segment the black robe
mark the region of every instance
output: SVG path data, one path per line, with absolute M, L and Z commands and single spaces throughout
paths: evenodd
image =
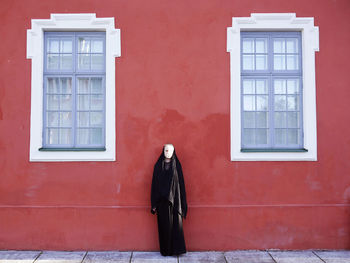
M 186 253 L 186 249 L 182 224 L 182 219 L 187 217 L 187 207 L 185 187 L 181 164 L 177 158 L 175 150 L 171 159 L 169 170 L 166 169 L 165 158 L 163 152 L 154 166 L 151 193 L 151 212 L 154 213 L 154 208 L 157 215 L 160 252 L 164 256 L 177 255 Z

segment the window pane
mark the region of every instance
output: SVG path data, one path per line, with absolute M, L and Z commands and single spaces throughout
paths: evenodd
M 268 136 L 267 129 L 258 129 L 254 132 L 256 132 L 256 144 L 267 144 L 268 140 Z
M 48 54 L 47 57 L 47 68 L 52 70 L 60 68 L 59 67 L 59 55 L 57 54 Z
M 285 70 L 285 56 L 283 55 L 274 55 L 274 70 Z
M 60 78 L 61 86 L 61 93 L 64 94 L 71 94 L 72 92 L 72 79 L 70 78 Z
M 103 54 L 99 55 L 101 54 L 93 54 L 91 58 L 91 68 L 94 70 L 102 70 L 104 67 L 104 56 Z
M 71 144 L 71 129 L 60 129 L 60 144 L 66 144 L 64 145 Z
M 60 109 L 63 110 L 72 110 L 72 96 L 70 95 L 61 95 Z
M 46 124 L 48 127 L 53 127 L 51 126 L 58 127 L 59 113 L 57 112 L 48 112 L 46 113 L 47 117 Z
M 256 53 L 267 53 L 267 39 L 263 38 L 257 38 L 255 44 L 256 42 Z
M 78 57 L 78 62 L 79 60 L 78 67 L 79 69 L 86 70 L 90 69 L 90 55 L 88 54 L 79 54 Z
M 299 92 L 299 80 L 297 79 L 291 79 L 287 80 L 287 90 L 288 94 L 298 94 Z
M 83 37 L 79 37 L 79 45 L 78 43 L 79 49 L 79 53 L 89 53 L 90 51 L 90 40 L 87 39 Z
M 47 109 L 50 110 L 58 110 L 59 108 L 59 95 L 48 95 L 47 98 Z
M 251 145 L 255 144 L 255 130 L 253 129 L 244 129 L 243 132 L 243 141 L 244 145 Z
M 288 129 L 287 132 L 287 144 L 299 144 L 298 135 L 298 129 Z
M 274 115 L 274 124 L 276 128 L 285 128 L 286 126 L 286 112 L 275 112 Z
M 62 54 L 61 57 L 61 69 L 66 70 L 72 69 L 72 55 L 68 54 Z
M 49 128 L 51 129 L 46 129 L 46 144 L 52 145 L 56 145 L 59 144 L 59 129 L 55 129 Z
M 93 128 L 95 129 L 90 129 L 91 143 L 92 144 L 101 144 L 103 143 L 102 128 Z
M 254 70 L 255 66 L 254 65 L 254 55 L 243 55 L 243 70 Z
M 249 80 L 245 79 L 244 81 L 243 79 L 243 93 L 246 94 L 255 94 L 254 81 L 255 80 Z
M 244 112 L 243 123 L 243 127 L 246 128 L 255 128 L 255 112 Z
M 89 125 L 89 112 L 79 112 L 77 116 L 78 116 L 78 126 L 81 127 L 88 127 Z
M 267 128 L 268 126 L 268 112 L 256 112 L 256 127 L 261 128 Z
M 282 110 L 282 111 L 286 110 L 286 96 L 282 95 L 275 95 L 274 105 L 274 109 L 278 111 Z
M 299 96 L 297 95 L 293 95 L 295 96 L 288 96 L 287 99 L 288 110 L 292 110 L 294 111 L 299 110 Z
M 299 68 L 298 63 L 298 55 L 287 55 L 287 70 L 297 70 Z
M 254 53 L 254 39 L 252 38 L 244 38 L 243 41 L 243 53 Z
M 71 127 L 72 125 L 72 116 L 71 112 L 61 112 L 60 115 L 60 127 Z
M 291 128 L 299 128 L 299 113 L 297 112 L 289 112 L 287 113 L 288 119 L 287 117 L 288 121 L 288 127 Z
M 62 40 L 61 43 L 61 51 L 59 52 L 64 53 L 72 53 L 72 41 L 67 39 L 68 40 Z
M 256 70 L 267 70 L 267 55 L 256 55 Z
M 91 110 L 103 110 L 104 108 L 104 102 L 103 95 L 91 95 Z
M 59 40 L 57 39 L 49 39 L 48 41 L 47 48 L 47 52 L 50 53 L 59 53 Z
M 291 39 L 287 39 L 286 43 L 287 49 L 287 53 L 298 53 L 298 39 L 296 38 L 289 38 Z
M 285 94 L 286 92 L 286 81 L 284 80 L 274 80 L 274 93 L 277 94 Z
M 99 94 L 103 93 L 102 86 L 102 78 L 91 78 L 91 93 L 101 93 Z
M 255 96 L 249 95 L 244 95 L 243 109 L 246 111 L 254 111 L 255 109 Z
M 259 94 L 266 94 L 268 93 L 267 82 L 266 80 L 256 80 L 256 93 Z
M 79 94 L 84 93 L 89 93 L 90 91 L 89 78 L 78 78 L 78 92 Z
M 92 52 L 95 53 L 103 53 L 103 40 L 93 40 L 92 43 Z
M 91 112 L 90 115 L 90 125 L 93 126 L 99 126 L 103 125 L 103 112 Z
M 285 40 L 282 38 L 275 38 L 273 42 L 273 47 L 274 53 L 285 53 Z
M 268 96 L 264 95 L 258 95 L 257 98 L 257 110 L 260 111 L 267 111 L 268 109 Z
M 275 144 L 280 145 L 285 145 L 286 143 L 286 130 L 284 129 L 275 129 Z
M 90 101 L 90 95 L 78 95 L 78 110 L 89 110 L 90 103 L 89 99 Z
M 59 78 L 48 78 L 47 81 L 47 93 L 60 93 Z
M 89 144 L 89 130 L 87 129 L 78 129 L 77 134 L 77 143 L 81 145 L 85 145 Z

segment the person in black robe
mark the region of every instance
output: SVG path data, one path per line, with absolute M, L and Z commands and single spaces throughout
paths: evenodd
M 187 205 L 185 187 L 181 164 L 178 159 L 174 150 L 173 154 L 170 159 L 165 157 L 165 151 L 167 151 L 167 145 L 164 145 L 163 151 L 155 165 L 153 174 L 151 192 L 151 210 L 152 214 L 157 214 L 158 230 L 159 237 L 160 253 L 164 256 L 178 255 L 186 253 L 186 249 L 182 224 L 182 219 L 187 217 Z

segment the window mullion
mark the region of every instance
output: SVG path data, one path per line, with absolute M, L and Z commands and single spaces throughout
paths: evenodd
M 275 144 L 274 140 L 275 140 L 274 136 L 275 132 L 274 125 L 274 101 L 273 82 L 273 78 L 272 74 L 273 70 L 273 43 L 272 38 L 270 33 L 268 36 L 268 49 L 269 77 L 268 81 L 269 81 L 268 89 L 269 95 L 269 131 L 270 129 L 269 136 L 270 142 L 268 147 L 273 148 Z

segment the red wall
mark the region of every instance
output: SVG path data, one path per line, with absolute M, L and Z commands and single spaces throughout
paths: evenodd
M 350 124 L 349 105 L 350 93 L 349 82 L 350 4 L 349 0 L 327 1 L 233 0 L 211 1 L 179 0 L 175 1 L 153 0 L 69 0 L 51 1 L 31 0 L 23 1 L 1 0 L 0 9 L 0 249 L 31 249 L 158 250 L 158 241 L 155 217 L 149 213 L 150 186 L 153 166 L 161 151 L 162 144 L 172 142 L 183 165 L 189 205 L 188 219 L 183 223 L 188 250 L 262 249 L 267 248 L 296 249 L 321 248 L 341 249 L 350 248 Z M 254 12 L 295 12 L 298 17 L 315 17 L 315 23 L 320 29 L 320 52 L 316 53 L 318 162 L 230 162 L 230 95 L 229 55 L 226 51 L 226 28 L 232 26 L 232 17 L 247 16 Z M 70 13 L 96 13 L 98 17 L 115 17 L 116 27 L 121 29 L 122 56 L 116 59 L 116 100 L 117 162 L 29 163 L 31 61 L 26 58 L 26 30 L 31 28 L 31 19 L 48 19 L 51 13 Z

